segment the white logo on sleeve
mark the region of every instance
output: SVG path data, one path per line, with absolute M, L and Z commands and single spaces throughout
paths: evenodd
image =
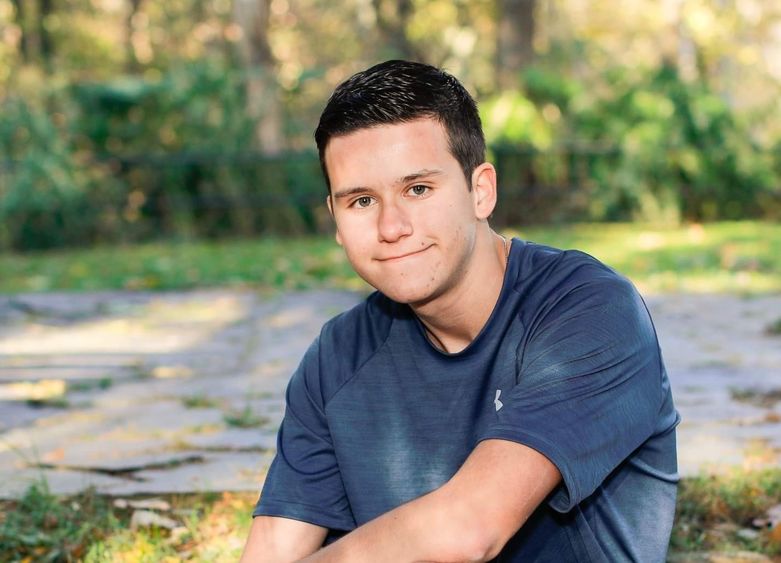
M 503 406 L 503 404 L 499 399 L 502 390 L 498 389 L 496 391 L 496 395 L 494 401 L 495 406 L 497 413 Z

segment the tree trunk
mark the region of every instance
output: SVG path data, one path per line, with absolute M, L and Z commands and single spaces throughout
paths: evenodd
M 20 52 L 23 63 L 29 63 L 33 61 L 36 55 L 36 33 L 30 30 L 27 21 L 28 19 L 29 7 L 26 0 L 12 0 L 16 17 L 16 23 L 21 34 L 20 41 Z
M 134 36 L 134 19 L 140 10 L 143 0 L 129 0 L 129 8 L 127 16 L 125 20 L 125 67 L 127 72 L 131 74 L 140 71 L 140 66 L 133 42 Z
M 534 13 L 535 9 L 535 0 L 498 0 L 497 11 L 498 24 L 497 47 L 497 77 L 501 89 L 512 89 L 518 87 L 521 71 L 533 62 L 534 56 L 533 42 L 535 25 Z
M 262 152 L 268 155 L 278 154 L 284 148 L 283 127 L 283 111 L 275 71 L 275 64 L 268 40 L 270 5 L 269 0 L 234 0 L 234 21 L 242 29 L 242 36 L 239 42 L 239 47 L 247 72 L 247 110 L 250 118 L 256 121 L 255 141 Z
M 22 62 L 27 63 L 30 59 L 30 39 L 27 33 L 27 27 L 24 20 L 25 9 L 24 8 L 24 0 L 10 0 L 14 8 L 14 13 L 16 16 L 16 24 L 19 29 L 19 33 L 21 34 L 19 42 L 19 53 L 22 57 Z
M 52 59 L 54 55 L 54 46 L 52 38 L 47 28 L 47 21 L 49 17 L 54 11 L 53 0 L 39 0 L 38 25 L 38 32 L 40 40 L 40 53 L 43 65 L 47 72 L 52 71 Z
M 419 61 L 424 61 L 426 57 L 409 41 L 406 30 L 408 23 L 413 14 L 414 8 L 411 0 L 372 0 L 376 16 L 377 27 L 383 40 L 384 45 L 388 46 L 392 51 L 392 56 L 408 60 Z
M 286 191 L 285 176 L 272 165 L 284 147 L 283 124 L 283 110 L 275 70 L 275 63 L 268 39 L 270 12 L 270 0 L 234 0 L 233 20 L 242 31 L 238 46 L 246 73 L 246 108 L 248 116 L 254 123 L 254 144 L 268 158 L 258 168 L 262 172 L 258 180 L 263 184 L 260 188 L 264 194 Z M 256 211 L 246 203 L 252 197 L 243 185 L 226 178 L 222 185 L 228 198 L 233 202 L 231 216 L 235 228 L 243 236 L 253 235 L 256 231 L 256 219 L 260 220 L 261 228 L 272 230 L 274 221 L 288 222 L 286 208 L 260 206 Z

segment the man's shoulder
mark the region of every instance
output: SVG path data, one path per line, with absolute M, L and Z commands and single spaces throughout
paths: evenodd
M 620 292 L 635 293 L 634 287 L 628 279 L 596 258 L 582 251 L 574 249 L 565 250 L 531 242 L 522 241 L 521 254 L 515 278 L 516 291 L 536 295 L 545 301 L 577 291 L 586 289 L 598 292 Z
M 379 292 L 374 292 L 361 302 L 349 309 L 337 315 L 324 324 L 314 345 L 317 355 L 316 359 L 321 377 L 328 377 L 331 381 L 347 379 L 354 373 L 383 346 L 389 337 L 394 321 L 405 315 L 404 307 L 394 302 Z
M 393 322 L 400 314 L 400 306 L 376 291 L 358 304 L 332 318 L 324 324 L 318 336 L 306 352 L 298 368 L 292 377 L 289 389 L 295 395 L 298 391 L 305 390 L 308 396 L 316 399 L 316 403 L 323 407 L 383 345 L 387 339 Z
M 364 346 L 377 347 L 386 339 L 391 326 L 394 320 L 403 314 L 402 307 L 379 292 L 375 291 L 353 307 L 337 315 L 324 324 L 320 336 L 321 346 L 337 345 L 342 348 L 353 349 Z

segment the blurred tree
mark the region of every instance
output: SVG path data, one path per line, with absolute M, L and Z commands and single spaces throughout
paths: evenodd
M 376 24 L 381 38 L 386 47 L 390 52 L 392 57 L 410 60 L 425 60 L 425 57 L 410 40 L 408 36 L 408 27 L 414 13 L 413 0 L 371 0 L 376 14 Z
M 125 21 L 125 61 L 126 71 L 131 74 L 139 72 L 141 69 L 136 53 L 133 42 L 135 33 L 134 30 L 136 18 L 139 13 L 144 0 L 128 0 L 128 6 L 127 15 Z
M 234 0 L 234 23 L 241 31 L 238 46 L 246 66 L 247 76 L 247 112 L 249 118 L 256 121 L 255 140 L 259 149 L 269 155 L 276 155 L 284 148 L 283 127 L 283 109 L 280 100 L 275 68 L 275 63 L 269 42 L 270 0 Z
M 413 58 L 441 66 L 459 77 L 480 100 L 487 135 L 505 160 L 515 158 L 514 177 L 503 171 L 503 183 L 536 184 L 541 196 L 559 189 L 558 202 L 587 194 L 588 218 L 683 217 L 700 220 L 749 215 L 781 216 L 781 3 L 756 0 L 407 0 L 231 0 L 0 0 L 0 205 L 6 218 L 34 217 L 27 201 L 36 200 L 35 219 L 6 232 L 5 243 L 25 247 L 90 241 L 98 233 L 133 239 L 161 235 L 204 236 L 309 228 L 318 223 L 308 203 L 323 190 L 312 150 L 311 134 L 325 99 L 339 82 L 356 71 L 389 57 Z M 99 200 L 119 206 L 108 212 L 71 213 L 85 203 Z M 576 176 L 581 185 L 578 195 L 567 191 Z M 34 238 L 29 226 L 49 230 Z M 538 217 L 559 217 L 554 208 Z M 59 237 L 57 228 L 67 228 L 71 235 Z M 288 206 L 280 213 L 265 204 Z M 246 154 L 261 149 L 262 157 Z
M 497 76 L 499 85 L 502 89 L 510 90 L 518 87 L 522 70 L 533 62 L 534 56 L 533 42 L 535 27 L 535 0 L 497 0 L 498 7 L 497 12 L 498 28 L 496 52 L 497 56 Z
M 12 4 L 14 8 L 15 21 L 19 34 L 19 40 L 20 54 L 24 63 L 32 63 L 37 57 L 40 51 L 40 41 L 39 28 L 34 25 L 35 15 L 32 9 L 34 8 L 28 0 L 12 0 Z

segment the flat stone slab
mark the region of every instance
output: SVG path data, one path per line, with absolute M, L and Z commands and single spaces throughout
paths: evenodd
M 129 293 L 22 295 L 0 297 L 0 497 L 19 496 L 30 483 L 44 478 L 55 493 L 72 493 L 91 485 L 103 493 L 118 494 L 220 490 L 258 490 L 276 444 L 276 433 L 284 412 L 284 392 L 289 376 L 326 319 L 360 301 L 360 294 L 335 291 L 317 291 L 266 298 L 252 291 L 210 290 L 178 293 Z
M 0 497 L 18 497 L 31 483 L 45 478 L 52 492 L 70 494 L 90 486 L 109 494 L 258 490 L 275 448 L 276 432 L 284 411 L 284 392 L 289 376 L 325 320 L 361 301 L 362 294 L 337 291 L 312 291 L 265 297 L 251 290 L 214 290 L 183 292 L 122 292 L 0 295 Z M 720 470 L 733 465 L 748 467 L 778 464 L 781 443 L 781 337 L 765 330 L 781 317 L 781 296 L 660 295 L 647 298 L 658 331 L 677 405 L 683 419 L 678 432 L 680 468 L 683 474 Z
M 692 295 L 674 294 L 651 296 L 647 301 L 656 325 L 676 404 L 682 418 L 678 431 L 679 468 L 682 474 L 689 475 L 701 471 L 720 471 L 731 466 L 749 468 L 778 465 L 781 446 L 781 335 L 771 333 L 769 328 L 781 318 L 781 295 L 754 297 L 714 294 Z

